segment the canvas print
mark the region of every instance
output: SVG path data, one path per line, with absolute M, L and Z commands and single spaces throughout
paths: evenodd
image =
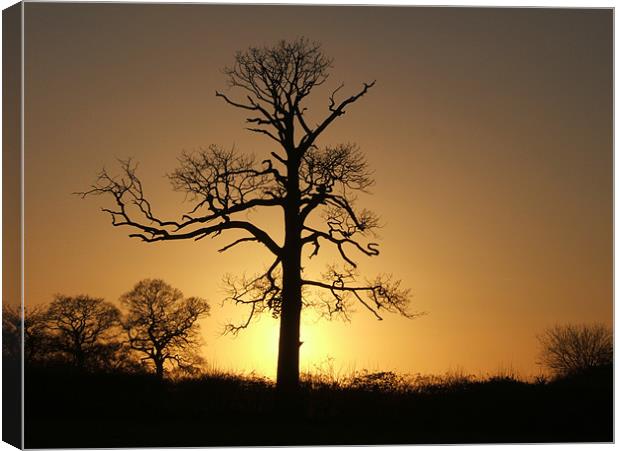
M 24 2 L 3 11 L 3 440 L 20 448 L 70 448 L 613 442 L 613 9 L 512 8 Z

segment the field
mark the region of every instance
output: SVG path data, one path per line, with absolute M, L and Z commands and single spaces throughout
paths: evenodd
M 362 372 L 338 378 L 325 374 L 305 375 L 302 390 L 302 406 L 295 416 L 280 417 L 274 407 L 275 387 L 271 381 L 263 378 L 212 372 L 193 378 L 158 381 L 149 375 L 123 374 L 81 374 L 62 368 L 28 369 L 26 376 L 25 412 L 26 416 L 25 445 L 31 448 L 59 447 L 208 446 L 245 445 L 446 444 L 455 443 L 608 442 L 613 441 L 613 381 L 611 368 L 604 368 L 576 377 L 552 380 L 521 381 L 509 375 L 481 378 L 462 375 L 441 376 L 402 376 L 389 372 Z

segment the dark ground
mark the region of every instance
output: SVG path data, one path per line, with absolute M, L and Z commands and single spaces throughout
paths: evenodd
M 491 378 L 485 381 L 459 380 L 407 388 L 394 382 L 392 372 L 369 375 L 352 384 L 343 385 L 317 382 L 303 384 L 303 408 L 297 416 L 279 417 L 274 412 L 274 388 L 268 381 L 220 375 L 191 380 L 159 382 L 148 375 L 96 374 L 83 375 L 63 368 L 31 369 L 26 371 L 25 428 L 25 446 L 29 448 L 63 447 L 124 447 L 282 445 L 504 443 L 509 442 L 613 442 L 613 378 L 611 368 L 604 368 L 582 376 L 550 382 L 528 383 L 505 377 Z

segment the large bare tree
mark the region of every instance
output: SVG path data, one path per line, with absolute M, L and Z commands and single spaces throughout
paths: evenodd
M 356 144 L 318 145 L 319 139 L 328 127 L 340 118 L 375 85 L 375 81 L 366 83 L 353 95 L 341 97 L 342 84 L 329 95 L 326 114 L 316 125 L 308 120 L 305 102 L 313 90 L 326 82 L 333 61 L 325 56 L 319 44 L 301 38 L 291 42 L 281 41 L 270 47 L 253 47 L 237 53 L 233 65 L 224 70 L 229 86 L 238 96 L 215 92 L 224 102 L 247 113 L 247 129 L 270 140 L 274 146 L 268 158 L 257 162 L 253 157 L 215 146 L 195 153 L 184 153 L 180 158 L 180 166 L 169 176 L 174 189 L 186 193 L 194 203 L 190 211 L 179 220 L 164 220 L 154 214 L 132 161 L 122 161 L 123 175 L 116 177 L 103 170 L 93 188 L 82 195 L 111 195 L 115 206 L 103 209 L 112 216 L 112 225 L 132 228 L 131 236 L 150 242 L 193 239 L 198 240 L 235 230 L 245 235 L 222 247 L 223 251 L 243 243 L 253 242 L 263 244 L 274 257 L 265 271 L 251 278 L 229 279 L 231 300 L 249 306 L 249 317 L 241 324 L 228 326 L 228 331 L 235 332 L 247 326 L 256 314 L 267 310 L 280 319 L 277 384 L 280 393 L 295 393 L 299 383 L 300 318 L 303 305 L 312 304 L 304 294 L 311 289 L 324 291 L 327 295 L 315 297 L 322 299 L 330 314 L 345 313 L 353 301 L 359 303 L 380 319 L 383 311 L 412 316 L 407 310 L 409 291 L 388 276 L 379 276 L 370 280 L 359 280 L 352 251 L 368 256 L 379 255 L 378 245 L 371 241 L 379 224 L 376 214 L 356 206 L 356 193 L 367 191 L 373 182 L 366 160 Z M 344 265 L 328 267 L 322 278 L 314 279 L 302 273 L 302 251 L 308 246 L 310 257 L 317 255 L 323 245 L 333 246 L 342 258 Z M 268 231 L 245 219 L 248 211 L 261 208 L 281 210 L 284 240 L 280 244 Z
M 196 297 L 184 298 L 182 292 L 159 279 L 144 279 L 136 284 L 133 289 L 121 296 L 121 303 L 128 311 L 124 321 L 124 327 L 127 333 L 130 348 L 138 352 L 144 360 L 151 363 L 158 378 L 163 378 L 166 365 L 174 365 L 183 370 L 192 370 L 200 360 L 197 351 L 200 341 L 198 320 L 209 313 L 209 306 L 205 300 Z

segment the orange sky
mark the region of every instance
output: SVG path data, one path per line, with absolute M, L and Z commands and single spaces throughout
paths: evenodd
M 213 95 L 226 86 L 221 69 L 232 62 L 236 50 L 300 36 L 320 41 L 335 63 L 329 83 L 312 97 L 310 117 L 318 119 L 327 112 L 327 94 L 344 80 L 346 93 L 353 93 L 363 82 L 377 79 L 377 85 L 326 133 L 321 143 L 358 142 L 374 169 L 377 184 L 361 204 L 378 212 L 383 220 L 381 257 L 358 259 L 362 273 L 392 272 L 413 290 L 412 308 L 429 314 L 413 321 L 389 315 L 381 323 L 359 308 L 351 323 L 320 322 L 309 312 L 302 325 L 302 368 L 313 369 L 332 358 L 334 370 L 373 369 L 441 373 L 451 369 L 485 373 L 511 368 L 523 375 L 536 373 L 536 334 L 554 323 L 612 320 L 612 10 L 586 10 L 327 7 L 75 4 L 26 3 L 25 10 L 25 220 L 25 296 L 27 305 L 50 301 L 54 293 L 85 293 L 114 301 L 143 277 L 159 277 L 190 295 L 206 297 L 215 306 L 211 317 L 202 322 L 208 362 L 220 368 L 274 374 L 277 333 L 274 321 L 266 317 L 237 338 L 219 335 L 228 319 L 242 320 L 244 311 L 231 305 L 219 308 L 223 274 L 260 271 L 270 256 L 251 244 L 220 255 L 217 251 L 228 239 L 148 244 L 127 238 L 127 231 L 113 227 L 99 209 L 106 199 L 81 200 L 70 193 L 87 188 L 102 165 L 115 172 L 115 157 L 137 159 L 147 194 L 162 217 L 182 212 L 183 195 L 172 192 L 164 175 L 174 169 L 179 152 L 217 144 L 259 154 L 270 151 L 268 140 L 243 130 L 245 116 Z M 271 229 L 280 218 L 255 213 L 249 216 Z

